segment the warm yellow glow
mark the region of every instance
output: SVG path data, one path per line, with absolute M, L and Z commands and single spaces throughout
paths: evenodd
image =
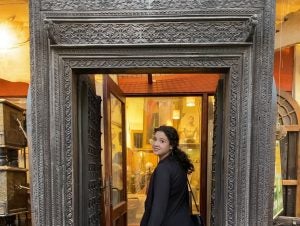
M 167 126 L 173 126 L 173 124 L 171 120 L 167 120 L 166 123 Z
M 173 110 L 173 114 L 172 117 L 175 121 L 176 120 L 180 119 L 180 110 Z
M 195 105 L 195 97 L 186 97 L 186 106 L 190 107 L 194 107 Z
M 5 24 L 0 25 L 0 49 L 8 49 L 13 47 L 14 43 L 16 43 L 16 39 L 13 32 L 10 28 L 10 27 Z

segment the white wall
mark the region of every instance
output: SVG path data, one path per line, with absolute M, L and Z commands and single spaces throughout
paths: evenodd
M 292 13 L 287 16 L 287 20 L 277 27 L 278 30 L 279 28 L 279 32 L 276 32 L 275 37 L 275 50 L 279 49 L 279 48 L 293 45 L 296 43 L 300 43 L 300 10 L 296 12 Z

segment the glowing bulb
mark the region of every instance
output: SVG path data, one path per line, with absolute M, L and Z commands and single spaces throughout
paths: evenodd
M 0 25 L 0 49 L 7 49 L 11 48 L 16 41 L 14 36 L 9 27 L 7 26 L 2 25 L 1 27 Z
M 186 106 L 190 107 L 194 107 L 195 105 L 195 97 L 186 97 Z

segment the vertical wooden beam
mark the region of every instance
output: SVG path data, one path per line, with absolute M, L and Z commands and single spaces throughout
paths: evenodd
M 297 141 L 298 139 L 297 146 L 297 182 L 296 199 L 296 209 L 295 213 L 296 217 L 300 217 L 300 134 L 298 131 L 298 137 Z
M 294 85 L 293 89 L 293 93 L 296 101 L 298 102 L 296 103 L 300 103 L 300 88 L 299 90 L 300 84 L 300 69 L 298 66 L 300 63 L 300 44 L 296 44 L 294 47 L 294 78 L 293 76 L 294 81 L 293 85 Z M 298 131 L 298 137 L 297 142 L 298 140 L 297 149 L 297 181 L 296 200 L 296 209 L 295 213 L 297 217 L 300 217 L 300 128 Z M 298 124 L 300 119 L 298 116 Z
M 153 78 L 151 73 L 148 73 L 148 83 L 150 86 L 153 82 Z
M 207 157 L 208 137 L 208 97 L 207 93 L 204 93 L 202 99 L 202 110 L 201 131 L 201 156 L 200 177 L 200 212 L 206 222 L 207 206 Z

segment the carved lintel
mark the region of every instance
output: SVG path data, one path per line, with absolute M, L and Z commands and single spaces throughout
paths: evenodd
M 262 7 L 264 2 L 263 0 L 242 0 L 244 1 L 236 0 L 176 0 L 178 1 L 172 0 L 126 0 L 87 0 L 83 1 L 73 0 L 41 0 L 42 10 L 49 11 L 65 11 L 69 10 L 78 11 L 89 11 L 93 10 L 98 11 L 110 10 L 108 11 L 127 10 L 163 10 L 167 9 L 178 10 L 187 9 L 194 10 L 192 9 L 213 8 L 229 8 L 233 6 L 241 8 L 246 7 Z
M 48 36 L 52 45 L 67 45 L 71 46 L 84 45 L 105 45 L 109 46 L 120 45 L 135 45 L 135 46 L 148 44 L 153 45 L 178 44 L 204 44 L 227 43 L 245 43 L 250 41 L 254 33 L 257 22 L 257 16 L 252 16 L 251 18 L 247 17 L 230 18 L 226 17 L 200 17 L 180 19 L 174 18 L 167 20 L 162 18 L 154 20 L 109 20 L 73 19 L 65 20 L 61 19 L 45 20 Z

